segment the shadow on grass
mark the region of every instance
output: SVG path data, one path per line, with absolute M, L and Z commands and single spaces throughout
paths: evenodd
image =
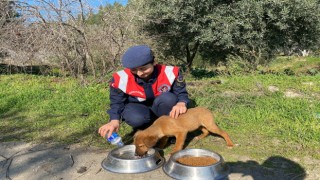
M 93 122 L 78 130 L 74 130 L 73 132 L 68 132 L 68 122 L 73 123 L 79 120 L 79 124 L 83 123 L 87 120 L 89 121 L 90 119 L 86 117 L 80 115 L 69 114 L 55 115 L 44 115 L 38 114 L 34 117 L 22 115 L 24 110 L 20 109 L 18 110 L 12 110 L 6 113 L 0 114 L 1 121 L 0 128 L 0 132 L 1 136 L 0 140 L 4 142 L 11 141 L 22 141 L 29 142 L 33 141 L 39 143 L 50 143 L 54 142 L 62 145 L 69 144 L 80 143 L 88 145 L 94 144 L 101 140 L 98 135 L 96 122 Z
M 0 74 L 20 74 L 24 73 L 25 74 L 42 75 L 47 75 L 52 74 L 52 69 L 55 68 L 48 65 L 29 65 L 21 66 L 9 64 L 0 63 Z
M 6 113 L 1 113 L 0 116 L 1 121 L 0 126 L 0 133 L 1 135 L 0 140 L 4 142 L 7 141 L 20 141 L 22 138 L 23 140 L 24 135 L 30 131 L 28 122 L 25 121 L 26 117 L 24 116 L 19 115 L 17 114 L 21 111 L 16 110 L 12 110 Z

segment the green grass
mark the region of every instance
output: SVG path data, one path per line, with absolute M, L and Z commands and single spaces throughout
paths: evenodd
M 279 155 L 286 157 L 299 157 L 310 156 L 319 160 L 320 140 L 320 119 L 316 117 L 320 112 L 320 76 L 252 75 L 244 76 L 222 76 L 204 79 L 187 79 L 188 89 L 193 106 L 206 106 L 214 112 L 217 124 L 229 133 L 234 142 L 239 145 L 231 150 L 227 149 L 225 143 L 221 138 L 210 136 L 198 142 L 190 142 L 187 147 L 205 148 L 219 152 L 230 161 L 237 161 L 240 156 L 248 156 L 262 161 L 268 157 Z M 70 78 L 35 76 L 29 75 L 0 75 L 0 141 L 7 141 L 55 142 L 64 144 L 79 143 L 107 148 L 113 148 L 105 140 L 98 135 L 97 131 L 100 126 L 108 121 L 108 117 L 105 111 L 109 106 L 109 91 L 107 81 L 102 83 L 89 83 L 82 85 L 77 80 Z M 123 123 L 119 134 L 123 137 L 130 132 L 131 128 Z M 299 93 L 300 97 L 285 97 L 285 92 L 289 90 Z M 279 89 L 276 93 L 269 90 L 269 86 L 275 86 Z M 218 79 L 223 82 L 220 84 L 211 83 Z M 169 146 L 164 152 L 168 152 L 173 146 Z
M 108 119 L 105 113 L 108 102 L 108 89 L 107 83 L 103 84 L 91 84 L 86 86 L 82 86 L 74 79 L 25 75 L 13 75 L 11 76 L 1 76 L 0 85 L 0 104 L 1 130 L 2 140 L 18 140 L 42 142 L 45 141 L 57 141 L 63 143 L 68 143 L 80 141 L 90 141 L 97 138 L 97 127 Z
M 297 75 L 304 74 L 320 74 L 320 59 L 315 57 L 296 57 L 284 56 L 280 56 L 273 60 L 268 66 L 264 68 L 263 67 L 264 71 L 269 71 L 281 73 L 293 73 Z
M 193 81 L 189 87 L 189 92 L 196 106 L 204 106 L 209 108 L 216 113 L 216 122 L 224 129 L 231 134 L 236 143 L 240 144 L 240 147 L 236 149 L 236 153 L 244 155 L 249 154 L 254 157 L 259 158 L 264 155 L 279 154 L 287 156 L 300 156 L 302 152 L 306 155 L 310 154 L 315 157 L 320 158 L 319 154 L 314 152 L 319 151 L 320 123 L 320 119 L 316 118 L 316 114 L 320 112 L 320 76 L 301 76 L 297 77 L 281 75 L 261 75 L 255 76 L 250 76 L 218 77 L 214 79 L 207 79 L 203 81 Z M 285 92 L 289 90 L 297 92 L 302 96 L 293 98 L 285 97 Z M 276 92 L 272 92 L 268 90 L 268 86 L 275 86 L 280 89 Z M 211 149 L 221 152 L 224 147 L 219 145 L 218 147 L 211 147 Z M 223 84 L 209 84 L 218 79 L 222 80 Z M 212 146 L 210 142 L 206 146 Z M 207 139 L 203 141 L 211 141 Z

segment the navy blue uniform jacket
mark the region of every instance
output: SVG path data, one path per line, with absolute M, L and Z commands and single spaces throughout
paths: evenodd
M 154 94 L 151 87 L 154 82 L 156 81 L 158 74 L 157 68 L 155 68 L 151 78 L 148 82 L 146 82 L 140 78 L 136 76 L 136 82 L 144 88 L 147 98 L 147 100 L 143 102 L 139 102 L 136 98 L 130 96 L 119 89 L 115 88 L 110 85 L 110 109 L 107 111 L 111 120 L 116 120 L 114 119 L 120 120 L 121 118 L 121 114 L 124 109 L 125 105 L 129 103 L 139 103 L 144 104 L 148 106 L 151 106 L 154 99 Z M 179 102 L 185 102 L 187 105 L 189 102 L 188 93 L 186 88 L 186 84 L 182 74 L 180 70 L 178 76 L 172 85 L 170 90 L 173 94 L 177 95 L 178 101 Z M 110 84 L 114 81 L 113 77 Z

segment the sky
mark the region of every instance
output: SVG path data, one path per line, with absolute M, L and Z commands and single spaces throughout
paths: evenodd
M 126 4 L 127 2 L 127 0 L 84 0 L 87 2 L 92 5 L 96 7 L 99 7 L 101 5 L 106 5 L 107 3 L 112 4 L 115 2 L 118 2 L 122 4 Z M 23 0 L 21 1 L 25 1 L 32 4 L 38 0 Z M 59 0 L 46 0 L 49 1 L 56 1 L 56 2 Z
M 102 4 L 102 6 L 106 6 L 106 4 L 114 4 L 112 3 L 117 2 L 124 5 L 128 3 L 126 2 L 129 0 L 83 0 L 83 2 L 85 2 L 91 5 L 94 9 L 98 9 L 100 5 L 101 6 Z M 36 3 L 42 0 L 20 0 L 23 2 L 27 2 L 29 4 L 38 4 Z M 58 4 L 58 0 L 43 0 L 49 2 L 55 2 L 53 3 Z M 67 0 L 67 1 L 71 1 L 72 0 Z M 62 0 L 62 1 L 67 2 L 63 0 Z
M 88 0 L 87 2 L 94 7 L 99 7 L 101 5 L 105 6 L 107 3 L 112 4 L 115 2 L 117 2 L 124 5 L 127 3 L 127 0 Z
M 126 4 L 127 2 L 127 0 L 91 0 L 87 1 L 92 5 L 94 6 L 98 6 L 102 4 L 105 5 L 106 3 L 113 4 L 115 2 L 121 3 L 122 4 Z
M 40 12 L 42 16 L 46 19 L 50 17 L 54 17 L 56 14 L 52 9 L 48 4 L 53 4 L 55 7 L 59 7 L 59 0 L 21 0 L 19 1 L 30 5 L 35 6 L 41 7 Z M 95 13 L 99 12 L 98 11 L 100 6 L 105 6 L 108 4 L 112 4 L 115 2 L 117 2 L 121 4 L 126 5 L 128 0 L 82 0 L 83 3 L 89 5 L 84 7 L 85 11 L 88 12 L 88 7 L 90 7 L 91 11 Z M 68 4 L 68 7 L 64 10 L 68 9 L 76 14 L 80 13 L 79 12 L 79 7 L 76 7 L 79 5 L 78 0 L 61 0 L 65 6 L 69 2 L 74 2 L 69 6 Z M 34 17 L 30 17 L 30 21 L 34 21 Z

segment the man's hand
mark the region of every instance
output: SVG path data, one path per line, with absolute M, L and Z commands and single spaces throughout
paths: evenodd
M 104 138 L 106 138 L 106 134 L 107 134 L 107 138 L 109 138 L 111 136 L 112 132 L 116 131 L 116 133 L 119 129 L 120 125 L 120 121 L 118 120 L 111 120 L 110 122 L 104 125 L 99 128 L 98 133 Z
M 181 114 L 185 113 L 187 110 L 186 103 L 182 102 L 178 102 L 175 106 L 174 105 L 169 115 L 171 115 L 169 116 L 176 119 L 180 114 Z

